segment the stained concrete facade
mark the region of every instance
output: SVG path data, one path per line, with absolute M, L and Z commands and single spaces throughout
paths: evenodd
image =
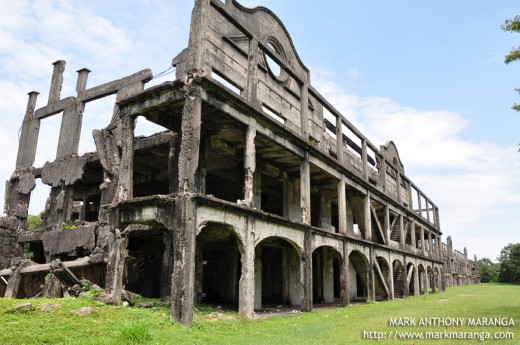
M 87 87 L 88 69 L 79 70 L 75 96 L 60 98 L 65 61 L 56 61 L 47 105 L 36 109 L 37 93 L 31 91 L 21 131 L 16 168 L 6 187 L 5 217 L 0 219 L 2 293 L 7 297 L 33 296 L 57 258 L 74 275 L 85 278 L 105 288 L 113 304 L 118 304 L 125 289 L 145 296 L 171 299 L 171 320 L 190 326 L 195 302 L 212 302 L 236 305 L 241 316 L 252 317 L 255 311 L 274 305 L 289 305 L 310 312 L 316 303 L 335 303 L 344 306 L 352 302 L 390 299 L 441 291 L 452 285 L 479 283 L 478 265 L 452 248 L 450 237 L 443 245 L 438 206 L 405 175 L 404 166 L 393 141 L 377 147 L 311 85 L 310 72 L 299 58 L 288 32 L 278 18 L 266 8 L 246 9 L 235 1 L 195 0 L 188 47 L 173 59 L 176 79 L 147 89 L 145 85 L 153 76 L 149 69 L 99 86 Z M 106 128 L 92 131 L 97 151 L 77 156 L 83 116 L 88 116 L 88 103 L 112 94 L 117 94 L 112 120 Z M 39 168 L 34 165 L 40 122 L 62 113 L 62 124 L 55 160 Z M 28 207 L 36 179 L 52 187 L 40 228 L 26 232 Z M 135 137 L 134 130 L 138 116 L 164 127 L 164 131 L 148 137 Z M 50 282 L 59 288 L 45 287 L 47 295 L 61 296 L 59 273 Z M 22 260 L 22 247 L 33 251 L 33 261 Z

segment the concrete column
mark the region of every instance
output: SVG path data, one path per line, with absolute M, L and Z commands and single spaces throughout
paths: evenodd
M 406 257 L 407 256 L 403 256 L 403 297 L 408 297 L 409 295 L 409 285 L 408 274 Z
M 409 209 L 413 211 L 412 193 L 412 185 L 411 181 L 408 181 L 407 188 L 407 193 L 409 201 L 408 206 Z
M 334 301 L 334 281 L 333 262 L 333 258 L 330 254 L 328 248 L 322 247 L 322 270 L 323 292 L 323 299 L 325 303 L 329 303 Z
M 385 205 L 384 212 L 384 232 L 387 244 L 390 243 L 390 238 L 391 232 L 390 225 L 391 227 L 390 220 L 390 214 L 388 205 Z
M 49 92 L 48 105 L 60 100 L 60 96 L 63 82 L 63 73 L 65 69 L 66 62 L 63 60 L 59 60 L 53 63 L 54 67 L 51 82 L 50 88 Z
M 386 178 L 386 169 L 387 165 L 386 160 L 384 157 L 380 157 L 380 161 L 379 174 L 381 180 L 383 192 L 384 191 L 386 192 L 387 187 Z
M 425 245 L 424 228 L 422 227 L 420 227 L 420 233 L 421 249 L 421 253 L 424 257 L 425 255 Z
M 405 241 L 404 222 L 404 218 L 402 214 L 400 215 L 399 216 L 399 224 L 400 240 L 400 244 L 403 248 L 404 247 Z
M 413 272 L 414 280 L 414 296 L 419 296 L 420 294 L 420 287 L 419 280 L 418 269 L 415 265 L 414 268 L 414 274 Z
M 343 253 L 342 262 L 340 268 L 340 300 L 341 306 L 347 306 L 350 300 L 349 281 L 349 277 L 348 273 L 349 267 L 349 260 L 348 253 L 349 249 L 348 247 L 348 243 L 345 239 L 343 242 Z
M 57 151 L 56 158 L 62 158 L 77 154 L 78 150 L 81 133 L 83 111 L 85 106 L 83 102 L 74 102 L 72 105 L 64 109 L 62 119 Z
M 247 85 L 245 91 L 246 95 L 245 96 L 249 102 L 260 109 L 261 105 L 257 98 L 258 68 L 258 57 L 260 56 L 259 52 L 258 41 L 255 37 L 252 37 L 249 42 L 248 70 L 247 73 Z
M 301 201 L 300 202 L 300 206 L 302 210 L 302 222 L 305 224 L 310 224 L 311 216 L 310 214 L 311 210 L 310 206 L 311 204 L 311 195 L 310 176 L 310 172 L 309 153 L 305 151 L 304 157 L 301 161 L 300 166 L 300 181 L 301 185 L 300 190 Z
M 367 196 L 364 197 L 364 217 L 365 235 L 365 239 L 367 240 L 371 240 L 372 236 L 371 215 L 371 204 L 370 193 L 371 192 L 367 191 Z
M 428 247 L 428 251 L 429 253 L 433 253 L 432 245 L 432 241 L 431 232 L 430 230 L 427 230 L 427 237 Z
M 418 203 L 419 215 L 422 219 L 423 218 L 422 209 L 423 211 L 422 207 L 422 203 L 421 198 L 422 200 L 421 194 L 418 190 L 417 193 Z
M 29 93 L 26 111 L 22 125 L 20 134 L 16 166 L 16 170 L 22 169 L 34 165 L 40 126 L 40 120 L 34 117 L 34 112 L 38 95 L 38 92 L 33 91 Z
M 189 194 L 182 194 L 176 198 L 174 214 L 175 214 L 173 231 L 173 268 L 172 279 L 171 302 L 171 313 L 170 317 L 171 321 L 177 322 L 185 326 L 189 326 L 192 324 L 193 312 L 193 306 L 195 294 L 195 253 L 196 237 L 195 206 Z
M 375 283 L 374 270 L 375 254 L 372 247 L 369 247 L 369 262 L 367 270 L 367 301 L 375 301 Z
M 125 262 L 128 252 L 127 246 L 128 244 L 128 239 L 126 236 L 122 236 L 119 229 L 115 229 L 115 235 L 116 239 L 114 245 L 112 246 L 107 269 L 107 277 L 105 286 L 106 292 L 110 294 L 112 303 L 118 306 L 121 302 L 123 273 L 124 272 Z
M 243 249 L 241 252 L 241 262 L 242 272 L 239 283 L 239 315 L 248 318 L 252 318 L 254 314 L 255 300 L 255 240 L 255 221 L 254 217 L 246 217 L 245 222 L 246 222 L 245 237 L 243 243 Z
M 396 183 L 397 199 L 399 204 L 402 205 L 402 201 L 401 188 L 402 190 L 401 181 L 401 175 L 399 171 L 397 169 L 396 171 Z
M 411 239 L 412 245 L 415 249 L 417 246 L 415 232 L 415 222 L 412 220 L 410 220 L 409 226 L 409 230 L 411 235 Z
M 427 217 L 428 222 L 430 222 L 430 207 L 431 205 L 429 200 L 425 198 L 427 214 L 427 215 L 426 219 Z
M 116 191 L 115 202 L 127 200 L 133 198 L 133 166 L 134 144 L 134 129 L 135 119 L 130 116 L 123 116 L 121 130 L 123 140 L 122 141 L 122 152 L 118 183 Z
M 300 113 L 301 121 L 300 126 L 301 124 L 301 134 L 305 141 L 309 139 L 309 114 L 308 107 L 309 91 L 308 91 L 310 84 L 309 80 L 309 76 L 307 74 L 305 82 L 301 86 L 301 101 L 300 99 L 301 104 Z
M 262 266 L 261 247 L 253 249 L 255 250 L 254 267 L 254 309 L 258 309 L 262 308 Z
M 365 180 L 368 180 L 368 158 L 367 147 L 367 143 L 365 139 L 362 139 L 362 156 L 363 172 L 363 176 Z
M 341 165 L 343 165 L 344 153 L 344 146 L 342 127 L 342 123 L 343 125 L 342 119 L 340 115 L 336 116 L 336 136 L 337 144 L 336 142 L 337 148 L 337 158 Z
M 339 227 L 338 232 L 342 234 L 346 234 L 347 232 L 347 211 L 346 190 L 346 186 L 344 181 L 340 180 L 338 183 L 338 209 Z
M 254 194 L 254 176 L 256 168 L 256 153 L 254 140 L 256 135 L 256 129 L 251 125 L 247 126 L 245 142 L 244 163 L 245 176 L 244 181 L 244 200 L 245 204 L 251 207 L 253 206 Z
M 301 311 L 312 311 L 313 306 L 312 303 L 313 298 L 312 287 L 312 259 L 313 235 L 310 230 L 310 228 L 305 229 L 304 248 L 302 260 L 303 270 L 303 293 L 301 303 Z
M 441 235 L 436 235 L 437 253 L 438 259 L 441 260 L 442 260 L 442 242 Z
M 391 299 L 391 300 L 395 299 L 394 280 L 393 278 L 394 276 L 393 262 L 389 259 L 389 275 L 388 280 L 389 284 L 388 289 L 389 287 L 389 299 Z

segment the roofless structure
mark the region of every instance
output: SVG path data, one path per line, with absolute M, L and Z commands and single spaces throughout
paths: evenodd
M 104 287 L 111 302 L 118 305 L 125 290 L 150 297 L 171 299 L 171 319 L 184 325 L 191 325 L 194 302 L 214 302 L 235 305 L 242 316 L 252 317 L 255 311 L 271 305 L 290 305 L 311 312 L 314 303 L 333 302 L 345 306 L 354 300 L 384 300 L 441 291 L 451 285 L 479 282 L 478 264 L 463 253 L 453 250 L 450 237 L 443 245 L 438 206 L 405 174 L 404 165 L 393 141 L 377 147 L 311 85 L 311 74 L 300 58 L 283 23 L 267 8 L 246 9 L 235 1 L 195 0 L 188 47 L 172 60 L 177 72 L 174 80 L 145 89 L 152 76 L 150 69 L 98 86 L 87 86 L 88 69 L 78 70 L 75 96 L 61 97 L 65 61 L 55 61 L 48 102 L 37 108 L 37 93 L 31 91 L 21 131 L 16 168 L 6 185 L 5 216 L 0 219 L 0 293 L 6 297 L 34 296 L 42 291 L 48 296 L 60 296 L 81 277 Z M 83 119 L 89 118 L 88 104 L 113 93 L 117 95 L 112 119 L 105 129 L 93 130 L 96 152 L 77 155 Z M 62 116 L 56 159 L 40 167 L 34 166 L 40 123 L 52 116 Z M 36 179 L 52 187 L 39 229 L 27 231 L 28 207 Z M 138 116 L 163 127 L 163 131 L 147 137 L 135 137 L 134 130 Z M 23 247 L 33 255 L 32 260 L 24 260 Z

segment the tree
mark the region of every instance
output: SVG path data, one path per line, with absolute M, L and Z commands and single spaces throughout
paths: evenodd
M 500 282 L 518 284 L 520 283 L 520 243 L 514 244 L 510 243 L 502 249 L 501 253 L 498 259 L 499 263 L 498 281 Z
M 520 16 L 517 16 L 513 19 L 506 20 L 504 24 L 501 28 L 505 31 L 514 32 L 520 32 Z M 520 47 L 512 49 L 509 54 L 505 55 L 505 63 L 508 64 L 512 62 L 520 59 Z M 520 111 L 520 105 L 515 103 L 511 108 L 517 111 Z M 517 87 L 516 91 L 520 93 L 520 89 Z
M 481 282 L 483 283 L 492 282 L 496 282 L 498 278 L 498 274 L 499 266 L 498 264 L 494 263 L 488 258 L 483 258 L 478 261 L 480 268 L 481 278 Z

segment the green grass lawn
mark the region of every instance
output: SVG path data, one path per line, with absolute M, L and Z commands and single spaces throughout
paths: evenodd
M 128 307 L 106 306 L 89 298 L 43 299 L 20 300 L 0 298 L 0 344 L 270 344 L 472 344 L 520 344 L 520 286 L 489 284 L 449 288 L 445 293 L 374 303 L 353 305 L 345 308 L 332 309 L 252 320 L 239 319 L 236 313 L 212 309 L 208 307 L 199 307 L 195 313 L 193 328 L 184 328 L 169 322 L 169 307 L 147 309 Z M 476 339 L 457 340 L 451 339 L 394 339 L 396 332 L 445 332 L 489 332 L 492 337 L 495 332 L 512 332 L 515 339 L 487 339 L 483 341 Z M 465 318 L 464 326 L 389 326 L 390 319 L 404 317 L 420 319 L 436 317 Z M 513 318 L 515 326 L 467 326 L 467 319 L 484 317 Z M 10 308 L 24 302 L 32 302 L 34 311 L 14 312 Z M 391 338 L 378 340 L 364 338 L 363 333 L 373 331 Z M 76 315 L 72 311 L 86 306 L 92 308 L 92 314 L 83 316 Z M 49 311 L 40 311 L 42 303 L 50 304 L 54 309 Z

